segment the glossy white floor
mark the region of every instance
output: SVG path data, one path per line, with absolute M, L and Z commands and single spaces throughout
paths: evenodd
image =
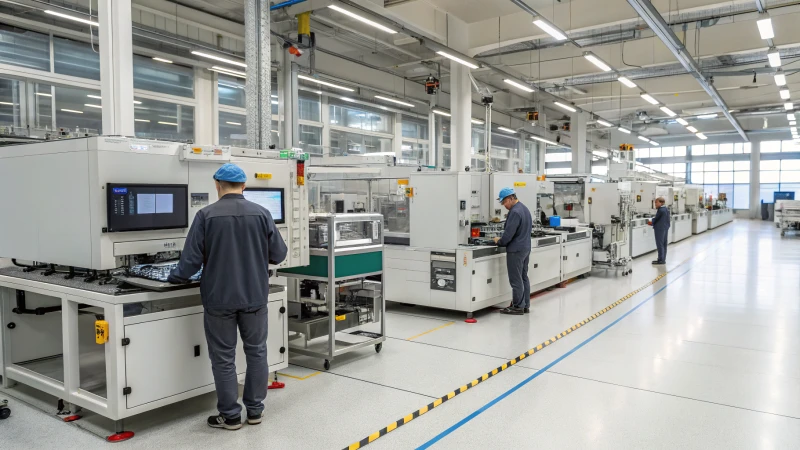
M 380 355 L 368 350 L 337 360 L 329 372 L 321 372 L 321 361 L 295 357 L 282 378 L 288 389 L 269 392 L 266 423 L 230 433 L 207 428 L 202 421 L 215 410 L 212 394 L 125 422 L 138 435 L 121 447 L 191 447 L 201 443 L 229 448 L 344 448 L 472 380 L 600 310 L 666 271 L 669 275 L 601 317 L 542 351 L 373 443 L 368 448 L 683 448 L 711 449 L 798 448 L 800 430 L 800 238 L 782 238 L 771 223 L 741 220 L 670 246 L 667 267 L 652 267 L 650 254 L 637 259 L 630 278 L 597 271 L 591 277 L 535 297 L 530 316 L 508 318 L 489 309 L 477 315 L 478 324 L 464 324 L 462 314 L 393 305 L 387 317 L 388 339 Z M 0 448 L 81 447 L 100 444 L 99 438 L 79 427 L 97 430 L 98 421 L 90 417 L 69 426 L 39 410 L 11 398 L 14 416 L 0 423 Z

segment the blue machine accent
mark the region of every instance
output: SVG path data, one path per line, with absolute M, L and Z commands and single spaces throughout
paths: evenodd
M 272 11 L 283 8 L 295 5 L 306 1 L 307 0 L 288 0 L 271 6 L 269 11 Z

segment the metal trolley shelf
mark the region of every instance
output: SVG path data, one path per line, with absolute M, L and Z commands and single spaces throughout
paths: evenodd
M 383 234 L 384 226 L 382 214 L 311 214 L 309 227 L 310 239 L 310 258 L 308 266 L 279 270 L 277 274 L 288 278 L 289 298 L 290 306 L 288 324 L 289 331 L 293 333 L 290 337 L 289 350 L 298 354 L 325 359 L 324 367 L 327 371 L 335 357 L 372 345 L 380 353 L 385 337 L 385 309 L 383 276 Z M 339 333 L 373 322 L 380 322 L 380 333 L 346 334 L 350 340 L 355 339 L 359 342 L 351 342 L 335 339 Z M 316 340 L 327 337 L 324 347 Z M 380 282 L 368 278 L 382 277 Z M 311 308 L 317 308 L 317 314 L 311 312 Z M 324 314 L 318 311 L 324 307 Z

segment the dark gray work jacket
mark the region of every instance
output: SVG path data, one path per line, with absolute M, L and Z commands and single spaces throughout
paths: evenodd
M 531 252 L 531 246 L 532 217 L 528 208 L 521 202 L 517 202 L 509 211 L 505 225 L 504 233 L 497 246 L 506 247 L 506 252 Z
M 237 309 L 267 305 L 269 289 L 268 265 L 281 263 L 287 255 L 287 248 L 268 210 L 259 205 L 249 201 L 239 194 L 228 194 L 215 203 L 204 208 L 197 213 L 188 234 L 179 264 L 170 276 L 169 282 L 185 282 L 203 267 L 201 282 L 201 296 L 204 307 L 208 309 Z
M 661 206 L 663 207 L 658 208 L 657 212 L 655 216 L 652 220 L 652 224 L 654 231 L 658 232 L 662 232 L 667 230 L 671 227 L 671 223 L 670 210 L 665 206 Z

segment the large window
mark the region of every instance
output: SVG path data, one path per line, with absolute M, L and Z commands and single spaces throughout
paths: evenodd
M 334 156 L 342 156 L 358 154 L 377 153 L 393 153 L 392 143 L 392 139 L 388 138 L 361 134 L 337 130 L 331 130 L 330 134 L 331 144 L 331 154 Z
M 50 59 L 49 36 L 3 24 L 0 24 L 0 64 L 7 64 L 41 70 L 50 71 Z
M 427 164 L 430 145 L 428 120 L 407 115 L 402 115 L 401 127 L 402 131 L 401 156 L 399 162 L 409 164 Z
M 175 140 L 189 140 L 194 138 L 194 107 L 141 98 L 135 100 L 140 103 L 134 106 L 136 136 L 141 138 Z
M 706 196 L 712 195 L 716 198 L 721 193 L 727 194 L 728 206 L 737 209 L 749 209 L 750 171 L 750 160 L 745 161 L 719 161 L 691 162 L 691 185 L 703 185 Z
M 774 201 L 774 192 L 795 192 L 796 198 L 800 198 L 800 159 L 766 159 L 775 157 L 786 158 L 792 157 L 797 158 L 797 154 L 800 150 L 792 141 L 766 141 L 761 143 L 761 149 L 764 154 L 760 163 L 760 197 L 761 201 L 770 203 Z M 782 155 L 771 155 L 771 153 L 781 153 Z M 795 155 L 783 155 L 786 153 L 795 153 Z
M 222 145 L 229 145 L 243 147 L 247 147 L 247 129 L 246 116 L 237 114 L 219 111 L 219 143 Z
M 245 90 L 245 80 L 226 75 L 218 74 L 218 94 L 219 104 L 229 106 L 244 108 L 246 107 Z
M 330 121 L 333 126 L 349 128 L 358 130 L 382 133 L 393 133 L 393 116 L 385 112 L 381 112 L 360 104 L 350 103 L 331 98 L 330 111 Z
M 55 89 L 56 127 L 68 129 L 83 134 L 102 134 L 102 102 L 100 98 L 100 92 L 96 91 L 77 88 L 56 86 Z
M 571 165 L 572 157 L 572 153 L 571 149 L 557 148 L 547 148 L 545 152 L 545 175 L 555 175 L 568 174 L 572 173 Z
M 58 37 L 53 37 L 54 55 L 54 65 L 55 73 L 72 76 L 96 80 L 100 81 L 100 73 L 99 46 L 96 39 L 93 45 L 87 42 L 83 42 L 75 41 Z
M 0 78 L 0 127 L 21 127 L 20 81 L 11 79 L 4 79 Z
M 177 96 L 190 98 L 194 98 L 194 70 L 188 67 L 156 61 L 151 58 L 137 55 L 133 55 L 133 74 L 134 88 Z

